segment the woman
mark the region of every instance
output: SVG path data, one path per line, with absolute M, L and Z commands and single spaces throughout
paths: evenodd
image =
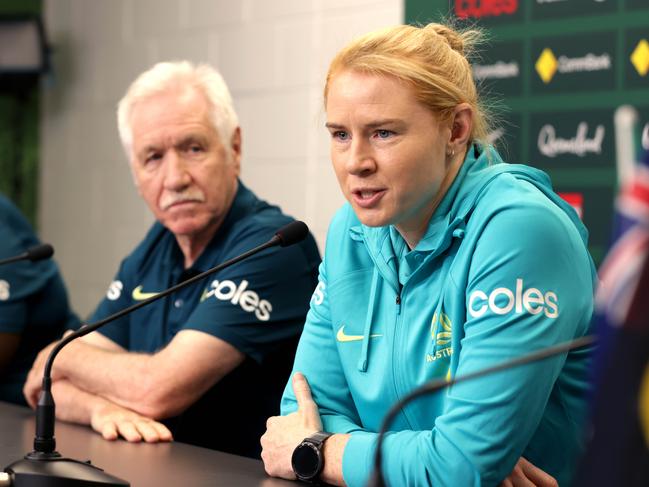
M 433 23 L 424 27 L 400 26 L 365 35 L 341 51 L 331 63 L 324 92 L 333 166 L 348 203 L 335 216 L 329 230 L 324 261 L 294 365 L 292 385 L 287 386 L 282 403 L 282 417 L 271 418 L 261 444 L 267 472 L 290 479 L 316 477 L 333 484 L 364 485 L 370 473 L 378 428 L 389 406 L 427 380 L 465 375 L 535 350 L 589 333 L 595 270 L 586 247 L 587 232 L 572 209 L 553 193 L 546 174 L 526 166 L 504 164 L 496 151 L 484 142 L 487 129 L 465 53 L 477 38 L 476 31 L 461 33 Z M 389 485 L 497 485 L 506 478 L 521 456 L 555 477 L 561 485 L 569 481 L 580 446 L 580 421 L 583 415 L 589 350 L 579 351 L 454 386 L 448 390 L 407 405 L 395 421 L 384 445 L 384 473 Z M 320 431 L 332 433 L 310 439 L 315 456 L 323 441 L 323 471 L 316 461 L 311 472 L 302 471 L 300 442 Z M 515 474 L 505 481 L 518 485 Z

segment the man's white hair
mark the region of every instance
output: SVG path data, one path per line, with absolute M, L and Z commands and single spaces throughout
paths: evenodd
M 175 89 L 181 90 L 191 88 L 197 89 L 206 96 L 210 104 L 210 119 L 225 148 L 230 146 L 233 133 L 238 126 L 238 118 L 233 106 L 231 94 L 221 74 L 212 67 L 206 64 L 194 65 L 188 61 L 179 61 L 175 62 L 160 62 L 140 75 L 129 87 L 124 97 L 119 101 L 117 110 L 118 128 L 121 141 L 130 161 L 133 139 L 131 121 L 131 113 L 134 107 L 138 102 L 158 94 L 165 93 Z

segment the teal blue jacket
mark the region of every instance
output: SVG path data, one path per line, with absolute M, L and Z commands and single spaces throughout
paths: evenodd
M 389 407 L 417 386 L 432 379 L 465 375 L 541 348 L 589 334 L 596 272 L 586 247 L 587 233 L 574 211 L 553 192 L 548 176 L 538 170 L 523 165 L 505 164 L 494 150 L 474 146 L 429 224 L 426 234 L 411 252 L 394 227 L 368 227 L 360 224 L 349 204 L 344 206 L 332 220 L 317 286 L 297 352 L 294 370 L 304 372 L 310 384 L 326 431 L 352 434 L 343 456 L 343 478 L 349 486 L 364 486 L 371 471 L 378 428 Z M 389 485 L 479 486 L 500 484 L 522 455 L 557 478 L 561 486 L 568 482 L 580 451 L 590 351 L 584 349 L 461 384 L 406 405 L 396 419 L 384 445 L 384 471 Z M 289 381 L 282 400 L 282 414 L 296 410 L 296 403 Z

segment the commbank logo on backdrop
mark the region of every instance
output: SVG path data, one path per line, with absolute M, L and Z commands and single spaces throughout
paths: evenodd
M 616 85 L 616 33 L 611 31 L 605 31 L 596 33 L 569 35 L 533 39 L 530 54 L 534 71 L 530 73 L 531 77 L 531 92 L 535 94 L 564 93 L 575 92 L 598 91 L 614 89 Z
M 550 83 L 557 72 L 561 74 L 600 71 L 610 70 L 612 66 L 611 56 L 607 53 L 603 53 L 599 55 L 589 53 L 580 57 L 570 57 L 562 55 L 557 58 L 551 49 L 545 48 L 537 60 L 535 68 L 539 76 L 546 84 Z
M 496 17 L 504 15 L 511 15 L 517 12 L 519 7 L 519 0 L 456 0 L 454 9 L 456 17 L 463 19 L 471 18 L 478 19 L 489 17 Z
M 549 83 L 552 79 L 557 70 L 557 60 L 554 54 L 551 49 L 545 48 L 537 60 L 535 64 L 535 68 L 538 74 L 545 84 Z
M 519 65 L 516 61 L 510 61 L 506 62 L 502 61 L 498 61 L 494 63 L 485 65 L 479 64 L 473 64 L 473 73 L 476 80 L 480 81 L 488 79 L 502 79 L 518 77 L 520 72 Z
M 649 71 L 649 42 L 645 39 L 641 39 L 638 43 L 636 47 L 631 55 L 630 59 L 632 63 L 639 75 L 644 77 Z

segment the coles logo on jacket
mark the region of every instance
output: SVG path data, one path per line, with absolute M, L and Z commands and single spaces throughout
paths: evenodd
M 505 315 L 513 312 L 517 314 L 526 313 L 536 315 L 543 312 L 547 318 L 553 319 L 557 318 L 559 311 L 557 294 L 552 291 L 543 291 L 535 287 L 526 288 L 522 278 L 517 278 L 513 289 L 505 287 L 499 287 L 487 292 L 480 290 L 473 291 L 470 295 L 468 305 L 468 312 L 471 317 L 479 318 L 489 311 L 498 315 Z

